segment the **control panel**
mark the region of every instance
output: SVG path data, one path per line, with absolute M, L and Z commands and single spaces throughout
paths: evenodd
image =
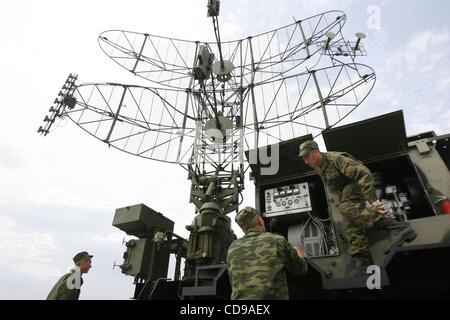
M 265 190 L 265 211 L 264 216 L 269 217 L 292 214 L 302 212 L 308 212 L 312 210 L 308 183 L 304 182 Z

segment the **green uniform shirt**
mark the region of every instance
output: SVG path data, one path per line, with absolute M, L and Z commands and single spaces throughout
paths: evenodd
M 227 267 L 232 289 L 232 294 L 231 299 L 236 300 L 288 299 L 289 297 L 286 277 L 285 268 L 294 275 L 302 275 L 307 273 L 307 263 L 297 255 L 296 251 L 283 236 L 267 232 L 262 232 L 256 229 L 250 228 L 243 238 L 234 241 L 229 248 L 227 258 Z
M 347 201 L 356 201 L 367 200 L 372 203 L 377 200 L 377 198 L 374 187 L 374 183 L 372 175 L 369 169 L 350 155 L 346 153 L 336 152 L 328 152 L 326 153 L 322 153 L 322 165 L 314 169 L 317 174 L 321 177 L 323 181 L 329 188 L 331 192 L 336 193 L 339 197 L 340 202 Z
M 47 298 L 47 300 L 79 300 L 80 290 L 75 288 L 71 289 L 67 286 L 67 280 L 70 276 L 74 274 L 74 270 L 64 275 L 59 279 L 50 292 Z M 81 286 L 83 282 L 82 278 L 81 277 Z

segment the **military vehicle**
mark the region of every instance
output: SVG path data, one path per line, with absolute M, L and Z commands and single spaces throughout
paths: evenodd
M 187 240 L 174 233 L 174 222 L 159 212 L 143 204 L 130 205 L 116 210 L 113 220 L 113 226 L 136 238 L 128 241 L 120 268 L 124 274 L 134 277 L 135 299 L 229 299 L 231 290 L 226 270 L 226 256 L 229 245 L 236 239 L 228 214 L 239 211 L 247 172 L 255 183 L 255 206 L 263 215 L 269 228 L 305 250 L 310 269 L 307 277 L 288 279 L 291 298 L 380 295 L 385 297 L 448 293 L 450 284 L 447 271 L 450 267 L 450 212 L 449 136 L 436 136 L 432 131 L 410 137 L 406 135 L 402 111 L 341 126 L 342 121 L 365 100 L 375 84 L 376 74 L 371 68 L 355 61 L 366 54 L 362 41 L 364 34 L 356 32 L 356 42 L 346 41 L 341 32 L 347 17 L 340 11 L 326 12 L 259 35 L 228 42 L 221 42 L 219 28 L 219 1 L 208 0 L 208 17 L 212 18 L 216 42 L 185 41 L 143 33 L 115 30 L 103 32 L 98 38 L 102 50 L 121 67 L 153 83 L 154 87 L 109 83 L 93 83 L 77 84 L 77 75 L 70 74 L 38 132 L 46 136 L 55 122 L 66 116 L 87 132 L 108 145 L 137 156 L 179 165 L 185 169 L 191 184 L 190 201 L 196 209 Z M 374 174 L 377 193 L 391 217 L 409 222 L 419 235 L 415 240 L 384 255 L 383 250 L 389 235 L 380 231 L 370 233 L 370 249 L 376 266 L 366 278 L 346 278 L 345 268 L 349 259 L 342 218 L 338 211 L 336 198 L 323 185 L 319 177 L 298 158 L 298 147 L 301 142 L 322 137 L 327 150 L 348 152 L 365 163 Z M 168 278 L 170 255 L 175 255 L 175 271 L 173 278 Z M 372 291 L 369 283 L 383 289 Z M 184 259 L 184 273 L 180 270 Z
M 415 240 L 391 251 L 386 256 L 383 252 L 389 241 L 389 234 L 384 231 L 368 231 L 370 249 L 375 265 L 380 267 L 380 286 L 383 290 L 368 290 L 366 281 L 374 271 L 368 272 L 367 278 L 345 278 L 345 268 L 350 258 L 347 253 L 348 243 L 344 235 L 343 218 L 338 209 L 338 200 L 323 184 L 319 176 L 298 158 L 298 145 L 313 137 L 305 136 L 280 144 L 280 172 L 275 176 L 260 176 L 261 164 L 252 165 L 256 189 L 256 206 L 263 212 L 273 232 L 280 232 L 293 244 L 301 245 L 305 249 L 310 269 L 307 279 L 290 277 L 289 287 L 292 298 L 335 296 L 364 297 L 372 296 L 388 298 L 425 297 L 432 295 L 439 297 L 450 292 L 450 278 L 446 272 L 450 262 L 448 255 L 450 248 L 450 219 L 448 207 L 450 187 L 449 162 L 449 135 L 437 136 L 431 131 L 410 137 L 406 136 L 402 110 L 323 131 L 322 135 L 328 151 L 345 151 L 362 161 L 373 173 L 377 195 L 388 211 L 387 215 L 401 221 L 408 221 L 418 234 Z
M 409 137 L 406 136 L 402 110 L 388 114 L 324 131 L 323 136 L 327 150 L 345 151 L 362 160 L 371 170 L 375 179 L 377 194 L 387 209 L 389 215 L 401 221 L 408 221 L 419 235 L 415 240 L 391 251 L 386 255 L 382 252 L 389 242 L 389 234 L 384 231 L 369 231 L 370 250 L 375 264 L 380 267 L 381 290 L 368 290 L 366 279 L 345 278 L 345 268 L 350 258 L 346 251 L 348 246 L 343 229 L 343 218 L 337 207 L 337 200 L 323 184 L 318 175 L 298 158 L 298 145 L 311 138 L 311 134 L 280 143 L 280 169 L 277 175 L 261 175 L 262 163 L 251 164 L 251 172 L 255 185 L 255 206 L 264 216 L 270 231 L 284 235 L 290 242 L 304 248 L 310 268 L 307 277 L 288 276 L 289 291 L 292 299 L 309 298 L 340 297 L 365 298 L 373 296 L 378 298 L 439 297 L 450 292 L 450 277 L 447 271 L 450 266 L 450 214 L 448 197 L 450 193 L 450 162 L 449 143 L 450 135 L 436 136 L 432 131 Z M 193 286 L 186 286 L 190 282 L 180 280 L 180 264 L 178 259 L 175 279 L 171 281 L 166 280 L 169 254 L 174 252 L 178 258 L 186 258 L 186 252 L 194 252 L 195 245 L 177 236 L 170 238 L 174 223 L 144 205 L 117 209 L 113 224 L 130 235 L 138 236 L 147 247 L 134 246 L 135 240 L 128 243 L 122 267 L 123 273 L 143 278 L 143 282 L 136 282 L 136 298 L 148 299 L 203 298 L 211 297 L 220 298 L 229 298 L 230 290 L 224 264 L 197 266 Z M 164 246 L 150 242 L 159 232 L 170 236 Z M 216 233 L 216 239 L 202 244 L 213 250 L 219 250 L 216 246 L 224 235 Z M 206 279 L 211 270 L 222 270 L 218 273 L 211 272 L 215 278 Z

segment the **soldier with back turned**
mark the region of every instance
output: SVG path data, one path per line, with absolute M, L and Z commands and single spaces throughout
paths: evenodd
M 235 220 L 245 234 L 242 238 L 234 241 L 229 248 L 227 258 L 227 267 L 232 289 L 231 299 L 236 300 L 263 300 L 267 299 L 276 300 L 287 300 L 289 297 L 285 269 L 293 275 L 305 275 L 308 269 L 303 250 L 298 247 L 292 247 L 283 236 L 271 233 L 266 231 L 265 223 L 261 214 L 251 207 L 246 207 L 237 214 Z

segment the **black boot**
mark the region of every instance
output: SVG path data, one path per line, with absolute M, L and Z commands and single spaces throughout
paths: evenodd
M 403 222 L 399 222 L 392 218 L 383 218 L 377 223 L 376 227 L 382 229 L 386 230 L 390 232 L 390 242 L 389 246 L 384 249 L 385 254 L 389 253 L 392 248 L 396 247 L 400 247 L 406 242 L 411 242 L 417 237 L 417 233 L 412 229 L 408 223 Z
M 346 270 L 346 277 L 355 278 L 362 277 L 366 277 L 367 275 L 367 269 L 369 266 L 374 264 L 371 255 L 368 253 L 357 252 L 359 253 L 357 253 L 351 257 L 351 259 L 347 265 Z

